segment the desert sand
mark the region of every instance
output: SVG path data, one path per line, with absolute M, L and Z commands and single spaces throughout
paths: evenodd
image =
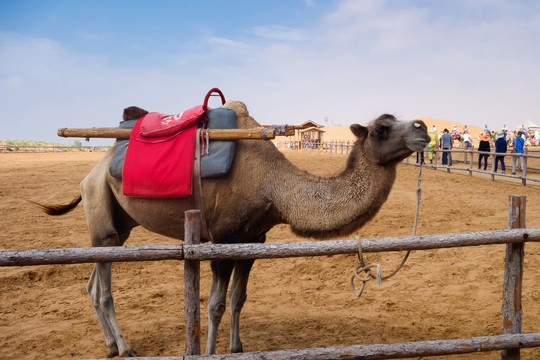
M 248 284 L 248 297 L 241 319 L 241 334 L 245 351 L 253 351 L 459 338 L 501 334 L 501 297 L 505 247 L 497 245 L 413 252 L 402 271 L 379 286 L 370 282 L 361 298 L 355 298 L 348 282 L 358 260 L 355 255 L 348 255 L 256 261 Z M 85 289 L 93 264 L 13 267 L 0 268 L 0 359 L 70 359 L 104 357 L 107 351 L 101 329 Z M 104 153 L 70 152 L 71 153 L 0 154 L 0 249 L 62 248 L 90 246 L 82 205 L 63 217 L 48 217 L 26 200 L 48 203 L 64 203 L 79 195 L 79 183 Z M 183 263 L 170 261 L 119 263 L 113 264 L 113 291 L 119 323 L 128 342 L 140 356 L 179 356 L 184 354 Z M 417 235 L 507 229 L 508 195 L 523 195 L 527 197 L 527 228 L 540 227 L 540 188 L 536 186 L 523 187 L 514 182 L 436 170 L 424 169 L 422 175 L 422 196 Z M 377 216 L 354 235 L 366 238 L 412 235 L 419 168 L 402 164 L 398 168 L 398 177 L 389 198 Z M 525 248 L 523 291 L 523 332 L 540 331 L 540 243 L 528 243 Z M 320 175 L 335 175 L 345 166 L 346 156 L 310 150 L 285 150 L 286 156 L 298 166 Z M 201 298 L 202 345 L 205 346 L 207 326 L 206 309 L 211 277 L 209 263 L 202 263 Z M 177 242 L 136 227 L 126 245 L 173 244 Z M 403 253 L 366 254 L 367 261 L 381 263 L 385 275 L 400 262 Z M 305 241 L 292 235 L 287 225 L 278 225 L 268 233 L 267 242 Z M 227 312 L 220 327 L 217 352 L 228 353 L 229 321 Z M 439 359 L 498 359 L 498 352 L 444 357 Z M 540 348 L 522 350 L 523 359 L 540 359 Z
M 324 131 L 323 140 L 326 141 L 355 141 L 354 135 L 348 130 L 349 126 L 328 126 L 321 129 Z M 450 121 L 444 119 L 429 117 L 417 117 L 416 119 L 424 120 L 428 130 L 435 126 L 440 137 L 442 135 L 445 128 L 451 132 L 455 124 L 457 127 L 458 131 L 462 132 L 465 124 Z M 475 141 L 483 130 L 483 128 L 471 125 L 467 125 L 473 141 L 473 145 L 478 146 L 478 141 Z M 494 128 L 493 131 L 498 131 L 501 129 Z M 365 125 L 368 122 L 360 122 Z M 403 118 L 398 120 L 404 120 Z

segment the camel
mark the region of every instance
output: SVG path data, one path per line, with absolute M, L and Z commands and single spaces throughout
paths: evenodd
M 458 133 L 454 134 L 452 134 L 452 141 L 456 141 L 456 140 L 461 144 L 463 141 L 464 140 L 462 134 Z
M 322 239 L 348 235 L 361 227 L 375 215 L 386 200 L 395 180 L 397 163 L 413 153 L 424 149 L 430 140 L 426 126 L 421 120 L 403 122 L 385 113 L 366 126 L 355 124 L 349 127 L 357 139 L 348 158 L 346 168 L 338 175 L 331 177 L 316 176 L 296 167 L 269 141 L 238 140 L 235 159 L 229 173 L 223 177 L 202 179 L 203 203 L 202 215 L 206 217 L 208 231 L 202 233 L 203 240 L 215 243 L 264 243 L 266 232 L 279 223 L 289 223 L 293 232 L 301 236 Z M 153 232 L 181 240 L 184 233 L 183 213 L 193 207 L 193 198 L 154 199 L 127 197 L 122 194 L 122 182 L 110 176 L 108 169 L 114 150 L 110 150 L 81 182 L 80 196 L 67 205 L 40 205 L 49 215 L 62 215 L 76 207 L 82 200 L 90 234 L 92 246 L 122 246 L 128 238 L 132 229 L 139 225 Z M 208 303 L 208 334 L 206 346 L 206 354 L 215 354 L 218 327 L 226 308 L 227 289 L 232 275 L 229 297 L 231 322 L 230 352 L 243 352 L 239 331 L 240 313 L 246 299 L 247 282 L 254 260 L 233 261 L 211 261 L 212 283 Z M 134 352 L 123 337 L 116 320 L 111 287 L 111 263 L 96 263 L 87 285 L 87 289 L 101 325 L 109 352 L 107 356 L 134 356 Z M 250 115 L 244 103 L 230 100 L 223 106 L 235 109 L 239 128 L 252 128 L 260 126 Z

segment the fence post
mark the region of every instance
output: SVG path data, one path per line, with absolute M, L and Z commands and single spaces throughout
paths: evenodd
M 527 159 L 528 149 L 526 148 L 524 148 L 524 153 L 522 159 L 520 159 L 522 162 L 522 186 L 526 186 L 527 167 Z
M 524 243 L 517 244 L 509 243 L 506 245 L 505 268 L 504 274 L 503 293 L 502 318 L 502 334 L 519 334 L 522 330 L 522 303 L 521 299 L 522 295 L 523 264 L 524 260 Z M 526 196 L 509 196 L 508 223 L 509 229 L 521 228 L 525 228 L 525 220 L 526 200 Z M 501 351 L 501 360 L 520 360 L 520 348 Z
M 473 153 L 472 146 L 471 144 L 470 157 L 469 168 L 468 173 L 469 171 L 469 176 L 472 177 L 473 171 Z
M 194 260 L 184 260 L 184 284 L 185 288 L 184 301 L 184 310 L 186 326 L 186 338 L 185 355 L 200 355 L 200 304 L 199 300 L 200 296 L 200 261 Z M 184 232 L 185 230 L 184 241 L 186 245 L 198 245 L 200 242 L 200 210 L 188 210 L 185 213 Z
M 494 148 L 492 152 L 490 149 L 490 156 L 492 160 L 491 165 L 491 178 L 493 182 L 495 179 L 495 175 L 494 171 L 496 154 L 497 154 L 495 149 Z

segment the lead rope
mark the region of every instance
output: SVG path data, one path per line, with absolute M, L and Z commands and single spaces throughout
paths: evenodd
M 361 297 L 367 282 L 374 278 L 370 269 L 376 268 L 376 282 L 378 286 L 385 280 L 395 275 L 404 265 L 410 254 L 410 249 L 406 254 L 399 265 L 389 275 L 385 276 L 382 275 L 382 268 L 380 264 L 366 264 L 363 257 L 363 253 L 361 243 L 361 239 L 357 236 L 355 236 L 358 248 L 358 256 L 360 263 L 354 270 L 350 280 L 351 287 L 353 292 L 356 297 Z M 413 236 L 415 236 L 417 228 L 419 212 L 419 206 L 422 201 L 421 198 L 421 177 L 423 164 L 421 162 L 419 167 L 418 184 L 416 191 L 417 196 L 417 200 L 414 225 L 413 228 Z M 355 280 L 361 281 L 360 289 L 357 291 L 355 284 Z M 359 272 L 365 272 L 366 276 L 360 276 Z

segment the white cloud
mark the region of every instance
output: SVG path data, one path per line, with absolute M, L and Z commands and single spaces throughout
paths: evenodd
M 219 37 L 212 37 L 208 38 L 208 40 L 209 44 L 210 43 L 221 45 L 236 47 L 246 47 L 246 44 L 242 43 L 242 42 L 225 38 Z
M 269 39 L 284 41 L 289 41 L 298 42 L 302 41 L 306 39 L 306 31 L 302 29 L 295 28 L 282 26 L 272 25 L 267 26 L 259 26 L 252 29 L 253 33 L 258 36 Z

